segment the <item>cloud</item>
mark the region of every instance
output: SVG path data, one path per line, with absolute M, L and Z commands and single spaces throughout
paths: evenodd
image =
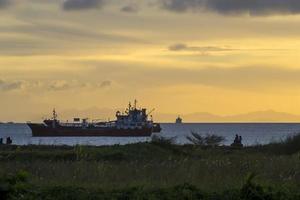
M 218 52 L 229 51 L 233 51 L 237 49 L 235 49 L 227 48 L 215 46 L 189 46 L 185 44 L 181 43 L 177 43 L 177 44 L 172 45 L 167 48 L 171 51 L 189 51 L 205 53 L 210 52 Z
M 123 12 L 132 13 L 137 13 L 139 11 L 137 6 L 135 5 L 127 5 L 121 8 L 122 13 Z
M 267 67 L 249 66 L 247 67 L 233 67 L 229 68 L 215 67 L 208 67 L 200 69 L 192 69 L 188 70 L 180 69 L 172 71 L 166 72 L 159 72 L 164 75 L 164 80 L 176 80 L 177 83 L 182 84 L 197 84 L 201 85 L 217 87 L 221 88 L 238 89 L 256 91 L 262 90 L 276 88 L 276 91 L 285 90 L 288 88 L 298 88 L 300 83 L 299 77 L 300 77 L 300 69 L 289 69 L 274 67 Z M 154 76 L 148 75 L 152 78 Z
M 67 81 L 63 80 L 56 80 L 58 81 L 54 81 L 49 85 L 49 89 L 57 91 L 62 90 L 66 90 L 71 88 L 72 87 Z
M 8 6 L 12 3 L 10 0 L 0 0 L 0 9 L 4 8 Z
M 66 0 L 63 4 L 63 9 L 67 11 L 74 10 L 94 9 L 102 7 L 104 4 L 104 0 Z
M 60 91 L 76 89 L 88 88 L 93 89 L 100 88 L 102 89 L 110 87 L 112 83 L 111 81 L 107 80 L 104 81 L 99 84 L 100 83 L 90 82 L 84 82 L 76 80 L 68 80 L 70 81 L 64 80 L 56 80 L 49 83 L 49 82 L 44 83 L 44 87 L 43 85 L 42 88 L 45 87 L 53 91 Z
M 100 88 L 106 88 L 111 86 L 112 82 L 108 80 L 105 80 L 107 81 L 102 81 L 104 82 L 100 83 L 99 87 L 100 85 Z
M 168 10 L 177 12 L 196 11 L 209 11 L 216 12 L 222 14 L 237 15 L 241 14 L 256 15 L 265 15 L 288 14 L 300 14 L 300 0 L 162 0 L 162 7 Z
M 4 80 L 0 79 L 0 91 L 7 91 L 20 90 L 32 92 L 53 91 L 79 90 L 84 89 L 82 88 L 89 89 L 102 89 L 109 88 L 112 84 L 112 82 L 108 80 L 103 81 L 99 83 L 100 82 L 90 81 L 68 80 L 56 80 L 50 81 L 28 80 L 14 80 L 16 81 Z
M 23 85 L 21 81 L 10 82 L 2 80 L 0 80 L 0 91 L 10 91 L 14 90 L 21 89 Z
M 74 26 L 51 23 L 43 22 L 33 22 L 25 25 L 5 25 L 1 26 L 1 32 L 4 36 L 0 37 L 0 55 L 7 55 L 28 56 L 37 55 L 61 55 L 61 53 L 89 51 L 96 48 L 98 49 L 105 45 L 103 44 L 117 45 L 129 43 L 141 44 L 150 43 L 142 38 L 114 33 L 108 33 L 92 29 L 87 29 L 80 26 Z M 15 35 L 18 34 L 18 37 L 7 37 L 7 35 Z M 46 36 L 47 40 L 44 40 Z
M 300 69 L 294 69 L 281 67 L 259 66 L 214 67 L 190 68 L 154 68 L 156 67 L 141 68 L 138 66 L 116 66 L 113 68 L 107 69 L 100 67 L 96 69 L 95 73 L 106 73 L 106 70 L 110 73 L 109 70 L 114 72 L 109 75 L 118 85 L 127 82 L 124 86 L 132 88 L 135 90 L 147 88 L 166 87 L 184 85 L 199 85 L 211 87 L 256 92 L 263 92 L 268 91 L 277 93 L 290 90 L 296 90 L 300 88 Z M 124 73 L 125 71 L 129 73 Z

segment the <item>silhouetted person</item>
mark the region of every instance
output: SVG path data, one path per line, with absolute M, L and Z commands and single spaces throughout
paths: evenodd
M 242 141 L 242 137 L 236 134 L 234 141 L 231 145 L 231 147 L 235 147 L 239 148 L 243 147 Z
M 234 143 L 238 143 L 239 137 L 236 133 L 236 135 L 234 141 Z
M 242 144 L 242 136 L 239 136 L 239 144 Z
M 0 138 L 0 145 L 4 144 L 3 143 L 3 138 Z
M 12 145 L 12 139 L 9 137 L 7 137 L 6 140 L 6 144 L 10 145 L 11 143 Z

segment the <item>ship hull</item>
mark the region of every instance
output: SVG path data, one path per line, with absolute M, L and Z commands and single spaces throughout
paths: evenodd
M 152 128 L 130 129 L 118 129 L 111 127 L 95 128 L 97 127 L 90 128 L 86 128 L 84 129 L 80 127 L 62 127 L 54 128 L 46 126 L 43 124 L 38 124 L 28 123 L 27 125 L 29 126 L 32 131 L 32 136 L 35 137 L 144 137 L 151 136 L 152 132 Z

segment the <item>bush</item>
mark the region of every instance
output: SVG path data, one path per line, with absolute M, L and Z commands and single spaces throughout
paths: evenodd
M 10 199 L 15 200 L 13 199 L 19 200 L 23 199 L 24 194 L 28 194 L 30 190 L 30 185 L 27 183 L 28 173 L 24 171 L 20 171 L 15 175 L 7 175 L 0 177 L 0 199 L 3 200 Z
M 188 183 L 181 184 L 170 187 L 164 187 L 146 188 L 142 186 L 130 187 L 130 186 L 120 189 L 110 188 L 104 189 L 89 187 L 57 186 L 54 185 L 46 187 L 31 186 L 30 188 L 27 182 L 27 178 L 28 176 L 26 172 L 20 172 L 15 175 L 11 175 L 0 178 L 0 200 L 31 200 L 35 199 L 40 200 L 63 200 L 108 199 L 125 199 L 123 200 L 131 199 L 135 200 L 142 199 L 163 199 L 167 200 L 180 199 L 193 200 L 191 199 L 212 200 L 295 200 L 300 198 L 299 192 L 291 192 L 276 188 L 272 188 L 257 184 L 253 180 L 257 177 L 253 174 L 250 174 L 241 188 L 229 189 L 223 191 L 215 192 L 210 191 L 206 192 L 201 190 L 197 187 Z
M 294 154 L 300 152 L 300 134 L 297 135 L 288 137 L 283 141 L 269 144 L 261 146 L 256 146 L 252 148 L 258 149 L 262 149 L 272 153 L 279 154 L 288 154 L 286 155 Z
M 253 180 L 255 177 L 255 175 L 254 174 L 250 174 L 246 180 L 246 181 L 242 188 L 241 189 L 241 198 L 243 199 L 252 200 L 261 199 L 265 199 L 264 197 L 265 195 L 262 187 L 254 183 Z
M 178 137 L 166 138 L 161 136 L 153 135 L 151 139 L 151 143 L 161 145 L 174 145 L 176 142 L 176 138 Z
M 300 134 L 297 135 L 288 137 L 283 143 L 283 148 L 286 153 L 291 154 L 296 153 L 300 151 Z
M 195 132 L 191 132 L 191 135 L 193 136 L 186 136 L 186 140 L 187 139 L 195 145 L 205 145 L 205 137 L 204 137 L 199 134 Z
M 206 136 L 199 135 L 201 134 L 195 132 L 191 132 L 191 135 L 193 136 L 187 136 L 186 138 L 195 145 L 206 146 L 219 146 L 221 142 L 222 142 L 226 139 L 222 136 L 215 135 L 211 135 L 207 134 Z
M 278 189 L 274 191 L 274 188 L 268 187 L 264 187 L 254 182 L 255 177 L 257 176 L 255 174 L 251 173 L 246 180 L 245 184 L 242 187 L 240 191 L 240 199 L 245 200 L 285 200 L 292 199 L 290 200 L 299 199 L 299 194 L 284 192 Z

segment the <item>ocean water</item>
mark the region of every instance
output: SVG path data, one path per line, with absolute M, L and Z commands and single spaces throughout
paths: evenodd
M 225 140 L 223 144 L 228 145 L 234 140 L 235 134 L 241 135 L 243 139 L 243 144 L 249 146 L 249 145 L 264 144 L 276 141 L 284 140 L 287 137 L 300 133 L 300 124 L 280 123 L 273 124 L 259 123 L 260 124 L 252 123 L 247 123 L 243 124 L 239 123 L 188 123 L 180 124 L 162 123 L 162 132 L 157 135 L 159 135 L 168 138 L 174 138 L 177 144 L 183 144 L 188 143 L 186 136 L 190 135 L 192 130 L 203 135 L 210 134 L 214 134 L 224 136 Z M 88 145 L 94 145 L 98 146 L 103 145 L 126 144 L 140 142 L 151 141 L 151 137 L 143 137 L 139 138 L 135 137 L 91 137 L 32 137 L 30 128 L 25 124 L 0 124 L 0 138 L 12 137 L 13 144 L 23 145 L 34 144 L 61 145 L 75 145 L 79 144 Z

